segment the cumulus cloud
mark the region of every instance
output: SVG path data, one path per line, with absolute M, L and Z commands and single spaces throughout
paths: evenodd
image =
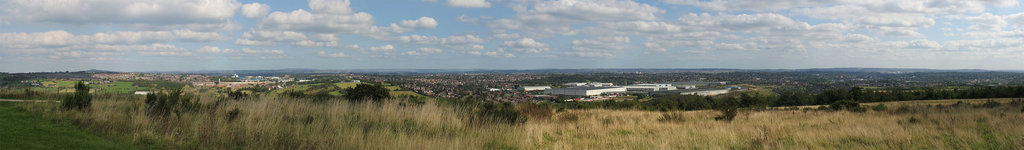
M 422 56 L 423 56 L 442 53 L 442 50 L 437 48 L 429 48 L 423 47 L 425 48 L 419 48 L 418 50 L 412 51 L 407 51 L 402 53 L 402 55 Z
M 375 52 L 379 52 L 394 51 L 395 49 L 395 47 L 394 46 L 389 44 L 390 45 L 386 45 L 374 47 L 370 47 L 370 51 Z
M 629 37 L 600 37 L 595 39 L 591 39 L 573 40 L 572 43 L 573 47 L 571 48 L 575 51 L 567 52 L 567 54 L 571 55 L 587 57 L 595 57 L 599 56 L 610 57 L 615 53 L 619 51 L 624 50 L 630 47 L 629 44 L 631 43 Z
M 56 2 L 52 1 L 22 0 L 7 0 L 0 7 L 0 20 L 29 23 L 37 22 L 67 24 L 72 25 L 95 24 L 118 24 L 133 27 L 159 28 L 170 26 L 174 28 L 186 28 L 198 30 L 204 27 L 215 26 L 224 26 L 231 23 L 230 19 L 242 4 L 234 0 L 189 0 L 175 1 L 153 0 L 128 1 L 120 0 L 73 0 Z
M 347 55 L 341 52 L 333 53 L 329 53 L 325 51 L 320 51 L 316 53 L 319 56 L 326 57 L 330 57 L 337 58 L 344 57 Z
M 571 24 L 590 23 L 596 23 L 622 21 L 645 20 L 658 20 L 657 14 L 664 13 L 664 11 L 656 7 L 646 4 L 637 3 L 633 1 L 625 0 L 562 0 L 560 1 L 547 1 L 534 4 L 532 8 L 519 10 L 516 11 L 516 16 L 510 18 L 500 19 L 491 22 L 489 26 L 499 29 L 519 29 L 527 31 L 533 34 L 544 35 L 568 35 L 575 34 L 572 30 Z
M 486 8 L 491 7 L 490 3 L 484 0 L 447 0 L 446 5 L 453 7 L 457 7 L 476 8 Z
M 373 15 L 365 12 L 355 12 L 350 7 L 350 2 L 347 0 L 312 0 L 309 4 L 311 11 L 299 9 L 288 12 L 275 11 L 271 13 L 258 24 L 262 30 L 290 31 L 308 33 L 329 33 L 338 34 L 338 33 L 362 35 L 379 39 L 383 39 L 392 34 L 397 34 L 411 32 L 424 29 L 432 29 L 438 27 L 438 22 L 434 19 L 430 17 L 423 17 L 413 20 L 403 20 L 397 23 L 393 23 L 388 26 L 377 26 Z
M 167 31 L 142 31 L 134 32 L 122 31 L 106 33 L 97 33 L 89 35 L 76 35 L 66 31 L 60 30 L 55 31 L 24 33 L 25 32 L 11 33 L 0 33 L 0 47 L 19 49 L 42 48 L 53 48 L 99 44 L 138 44 L 157 43 L 181 41 L 186 42 L 207 42 L 220 41 L 226 39 L 221 34 L 212 32 L 197 32 L 185 30 Z
M 269 13 L 270 7 L 271 6 L 261 3 L 250 3 L 242 6 L 240 11 L 239 13 L 243 16 L 250 18 L 261 18 L 265 16 Z
M 501 45 L 508 49 L 523 53 L 537 53 L 550 51 L 546 44 L 533 40 L 535 39 L 529 38 L 522 38 L 522 39 L 511 41 L 506 41 Z

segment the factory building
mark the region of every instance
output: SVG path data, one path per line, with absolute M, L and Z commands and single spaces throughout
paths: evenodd
M 563 84 L 564 86 L 575 87 L 602 87 L 613 86 L 615 85 L 611 83 L 593 82 L 575 82 L 571 83 L 567 83 Z
M 551 87 L 549 86 L 523 86 L 519 88 L 519 90 L 524 91 L 535 91 L 551 89 Z
M 633 84 L 635 85 L 623 86 L 628 90 L 626 91 L 635 92 L 649 92 L 660 91 L 677 90 L 677 87 L 672 85 L 673 84 Z
M 591 96 L 604 94 L 615 93 L 622 93 L 627 91 L 625 87 L 614 87 L 610 86 L 594 87 L 585 87 L 582 86 L 578 87 L 562 88 L 552 89 L 548 89 L 543 92 L 551 95 L 563 95 L 586 96 Z
M 707 96 L 724 94 L 729 93 L 731 89 L 729 88 L 725 88 L 723 89 L 688 89 L 678 90 L 660 91 L 654 92 L 652 93 L 659 94 L 671 94 L 690 95 L 694 95 Z

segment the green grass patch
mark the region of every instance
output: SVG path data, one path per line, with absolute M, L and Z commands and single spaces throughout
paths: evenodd
M 12 102 L 0 102 L 0 134 L 0 149 L 140 149 L 133 145 L 128 143 L 101 137 L 75 128 L 67 127 L 71 125 L 54 123 L 55 122 L 43 119 L 37 114 L 31 113 L 17 106 Z
M 341 83 L 336 83 L 335 85 L 340 88 L 342 89 L 355 87 L 356 85 L 361 84 L 363 83 L 347 82 L 343 82 Z

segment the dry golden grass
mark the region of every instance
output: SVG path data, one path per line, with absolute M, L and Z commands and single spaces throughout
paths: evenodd
M 978 108 L 971 106 L 949 107 L 934 107 L 915 104 L 909 112 L 897 111 L 894 104 L 886 111 L 870 111 L 863 113 L 795 110 L 742 111 L 733 122 L 716 121 L 712 118 L 720 113 L 713 111 L 659 112 L 630 110 L 570 110 L 555 113 L 548 119 L 532 119 L 521 125 L 505 125 L 496 123 L 477 125 L 466 119 L 471 112 L 429 102 L 422 105 L 406 105 L 396 102 L 374 103 L 353 103 L 343 102 L 315 103 L 304 100 L 277 98 L 263 98 L 240 101 L 227 101 L 215 106 L 213 101 L 203 101 L 209 107 L 201 111 L 163 119 L 147 115 L 142 100 L 96 100 L 89 112 L 62 111 L 54 104 L 23 104 L 29 110 L 43 112 L 57 118 L 62 118 L 101 134 L 113 135 L 145 144 L 174 149 L 411 149 L 622 149 L 1019 149 L 1024 148 L 1024 117 L 1020 105 L 1006 104 L 993 108 Z M 235 121 L 227 121 L 227 112 L 237 107 L 241 113 Z M 675 115 L 671 120 L 662 119 L 667 112 Z

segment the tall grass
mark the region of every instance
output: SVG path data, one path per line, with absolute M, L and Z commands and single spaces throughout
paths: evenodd
M 147 114 L 145 105 L 140 97 L 125 97 L 95 100 L 89 111 L 62 111 L 53 104 L 40 103 L 24 104 L 28 110 L 43 112 L 101 134 L 112 135 L 139 143 L 174 149 L 449 149 L 504 149 L 508 148 L 531 149 L 1017 149 L 1024 148 L 1024 126 L 1019 125 L 1024 119 L 1020 103 L 1001 103 L 993 108 L 979 105 L 909 105 L 906 110 L 892 109 L 856 113 L 845 111 L 811 111 L 789 110 L 741 111 L 732 122 L 716 121 L 714 117 L 721 115 L 718 111 L 687 111 L 665 112 L 630 110 L 604 110 L 600 109 L 553 111 L 542 109 L 537 105 L 525 105 L 519 109 L 531 118 L 520 124 L 493 123 L 480 124 L 473 119 L 474 110 L 456 107 L 429 100 L 422 104 L 410 104 L 391 100 L 356 103 L 340 100 L 318 102 L 302 99 L 267 97 L 238 100 L 218 100 L 214 95 L 201 95 L 203 107 L 198 111 L 173 117 L 154 117 Z

